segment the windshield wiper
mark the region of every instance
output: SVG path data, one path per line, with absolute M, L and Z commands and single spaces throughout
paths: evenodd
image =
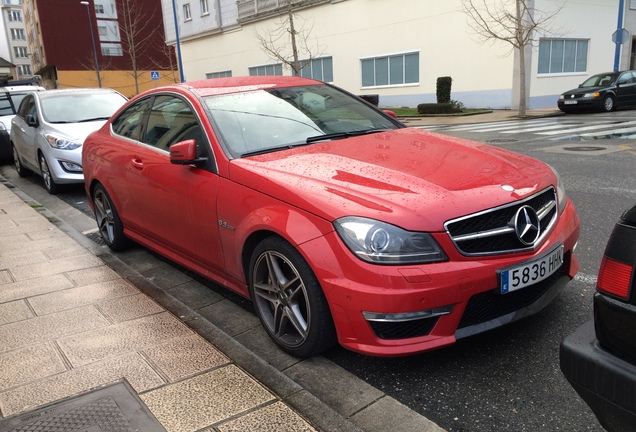
M 308 141 L 307 143 L 303 143 L 289 144 L 275 147 L 271 147 L 252 151 L 240 154 L 240 158 L 251 156 L 273 152 L 290 149 L 303 146 L 310 144 Z
M 90 118 L 77 121 L 77 123 L 87 122 L 105 120 L 107 120 L 111 117 L 97 117 L 93 118 Z
M 351 137 L 364 135 L 381 132 L 389 130 L 385 128 L 374 128 L 372 129 L 360 130 L 356 130 L 344 132 L 340 132 L 328 134 L 313 136 L 307 138 L 306 141 L 307 144 L 320 141 L 342 139 Z

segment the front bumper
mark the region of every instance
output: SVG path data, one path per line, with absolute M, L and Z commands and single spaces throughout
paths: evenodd
M 557 104 L 559 109 L 563 111 L 586 110 L 601 110 L 603 98 L 599 97 L 600 98 L 584 98 L 570 99 L 558 100 Z M 566 101 L 575 101 L 577 104 L 566 104 Z
M 72 151 L 53 149 L 49 149 L 46 155 L 47 162 L 53 176 L 54 181 L 59 184 L 63 184 L 84 183 L 84 177 L 83 172 L 81 169 L 81 146 L 80 148 Z M 69 167 L 79 167 L 77 168 L 69 169 Z
M 330 306 L 340 344 L 349 349 L 369 355 L 384 356 L 398 356 L 419 353 L 452 344 L 459 338 L 490 330 L 533 314 L 545 307 L 577 272 L 578 263 L 572 252 L 579 236 L 579 219 L 570 201 L 551 232 L 539 248 L 531 252 L 481 257 L 461 256 L 446 233 L 435 234 L 436 238 L 449 257 L 448 262 L 411 266 L 381 266 L 365 263 L 352 256 L 335 233 L 300 246 L 301 250 L 316 273 Z M 564 261 L 560 271 L 544 281 L 508 294 L 498 294 L 497 271 L 544 255 L 561 242 L 564 246 Z M 370 318 L 388 316 L 388 320 Z M 336 251 L 325 255 L 325 250 Z
M 590 321 L 579 328 L 562 342 L 560 349 L 560 366 L 563 373 L 573 387 L 581 397 L 590 407 L 603 427 L 611 432 L 633 431 L 636 424 L 636 366 L 620 359 L 601 347 L 595 337 L 594 322 Z

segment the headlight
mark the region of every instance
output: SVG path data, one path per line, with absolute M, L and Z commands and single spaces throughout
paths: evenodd
M 0 122 L 0 131 L 6 130 L 7 132 L 8 130 L 4 124 Z
M 550 166 L 557 179 L 556 190 L 557 188 L 557 199 L 559 211 L 560 215 L 563 211 L 566 204 L 566 194 L 565 189 L 561 181 L 559 173 L 554 168 Z
M 447 260 L 445 253 L 430 234 L 421 232 L 410 232 L 389 224 L 371 219 L 359 217 L 343 217 L 334 222 L 336 230 L 349 249 L 362 260 L 377 264 L 418 264 L 436 262 Z
M 588 93 L 584 94 L 583 98 L 598 98 L 600 97 L 600 93 L 599 92 L 596 92 L 592 93 Z
M 73 150 L 78 148 L 82 146 L 82 143 L 57 136 L 50 134 L 46 134 L 45 138 L 50 146 L 57 149 L 64 150 Z
M 564 99 L 564 95 L 562 93 L 559 97 L 559 100 L 563 100 Z

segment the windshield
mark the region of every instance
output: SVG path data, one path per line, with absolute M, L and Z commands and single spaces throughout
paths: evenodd
M 327 85 L 314 85 L 247 92 L 207 97 L 205 102 L 225 144 L 232 157 L 277 150 L 298 145 L 305 145 L 327 139 L 339 139 L 365 132 L 399 128 L 399 124 L 362 101 Z
M 96 120 L 107 120 L 126 100 L 123 96 L 118 93 L 113 92 L 103 93 L 86 93 L 68 94 L 50 95 L 41 98 L 42 114 L 46 122 L 53 123 L 75 123 Z
M 578 87 L 584 88 L 587 87 L 597 87 L 613 85 L 614 82 L 618 74 L 599 74 L 601 75 L 596 75 L 589 78 Z

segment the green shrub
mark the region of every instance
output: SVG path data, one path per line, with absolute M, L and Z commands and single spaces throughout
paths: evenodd
M 446 103 L 425 103 L 417 105 L 417 110 L 419 114 L 451 114 L 463 112 L 456 102 L 448 102 Z
M 437 77 L 436 93 L 437 101 L 439 103 L 447 103 L 451 102 L 451 95 L 452 79 L 449 75 L 445 77 Z

